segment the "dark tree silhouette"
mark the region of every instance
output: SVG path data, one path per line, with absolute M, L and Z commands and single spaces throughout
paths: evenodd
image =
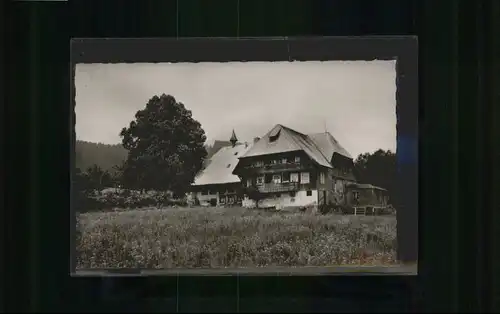
M 72 179 L 72 201 L 74 205 L 74 209 L 78 212 L 85 211 L 89 200 L 88 196 L 92 191 L 92 185 L 87 174 L 80 169 L 76 168 L 73 174 Z
M 86 175 L 89 186 L 90 189 L 94 191 L 100 191 L 105 188 L 108 187 L 112 186 L 112 178 L 110 173 L 104 170 L 98 166 L 96 165 L 92 165 L 94 166 L 88 168 L 85 174 Z
M 72 188 L 75 193 L 84 193 L 84 194 L 91 190 L 91 184 L 88 175 L 84 172 L 82 172 L 80 168 L 76 168 L 72 179 Z
M 259 202 L 263 199 L 265 195 L 261 192 L 260 191 L 255 185 L 251 185 L 251 186 L 244 189 L 244 193 L 248 196 L 248 198 L 254 201 L 256 205 L 256 208 L 259 208 Z
M 206 137 L 200 123 L 192 118 L 191 111 L 186 109 L 182 103 L 176 101 L 174 97 L 163 94 L 159 96 L 154 96 L 148 102 L 145 109 L 138 111 L 135 116 L 135 120 L 130 123 L 129 127 L 122 129 L 121 134 L 123 147 L 129 151 L 125 167 L 124 176 L 128 182 L 135 181 L 136 185 L 142 189 L 169 190 L 178 195 L 182 194 L 194 180 L 195 176 L 202 167 L 207 154 L 204 144 Z
M 392 199 L 395 195 L 397 184 L 397 163 L 396 156 L 393 152 L 380 149 L 371 154 L 367 153 L 359 155 L 355 161 L 356 176 L 359 182 L 371 184 L 387 189 L 390 198 Z

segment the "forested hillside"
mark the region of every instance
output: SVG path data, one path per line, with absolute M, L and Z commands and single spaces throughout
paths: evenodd
M 81 141 L 77 140 L 75 149 L 76 153 L 76 167 L 84 171 L 95 164 L 104 170 L 113 171 L 113 166 L 119 166 L 127 157 L 127 152 L 120 143 L 114 145 Z M 220 141 L 216 141 L 213 146 L 211 145 L 206 145 L 206 147 L 208 154 L 207 158 L 209 158 L 219 149 L 228 143 Z
M 76 167 L 85 170 L 95 164 L 102 168 L 104 170 L 112 171 L 114 166 L 120 165 L 127 157 L 127 152 L 121 144 L 112 145 L 82 141 L 77 141 L 75 149 L 76 154 L 75 159 Z

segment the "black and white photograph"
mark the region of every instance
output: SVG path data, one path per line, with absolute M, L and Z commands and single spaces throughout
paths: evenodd
M 74 70 L 75 110 L 75 173 L 72 180 L 73 207 L 76 217 L 76 270 L 133 268 L 138 269 L 245 269 L 283 267 L 295 268 L 304 267 L 367 266 L 390 267 L 399 265 L 397 253 L 397 187 L 398 183 L 396 94 L 397 90 L 396 60 L 337 60 L 333 61 L 124 63 L 77 63 Z

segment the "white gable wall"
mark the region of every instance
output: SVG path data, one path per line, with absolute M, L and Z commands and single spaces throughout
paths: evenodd
M 307 197 L 307 191 L 303 190 L 297 191 L 295 196 L 293 197 L 290 196 L 289 192 L 284 192 L 278 197 L 271 196 L 267 198 L 263 199 L 259 201 L 259 207 L 263 208 L 268 207 L 275 207 L 278 209 L 289 207 L 300 207 L 312 205 L 317 205 L 318 195 L 318 190 L 314 189 L 315 190 L 311 190 L 311 195 Z M 247 197 L 245 197 L 242 202 L 243 207 L 250 208 L 255 208 L 255 202 Z

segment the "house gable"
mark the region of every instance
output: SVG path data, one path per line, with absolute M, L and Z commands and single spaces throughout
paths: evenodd
M 240 159 L 259 156 L 275 154 L 296 151 L 303 151 L 316 163 L 321 166 L 329 168 L 332 167 L 329 160 L 323 154 L 314 142 L 306 135 L 279 124 L 277 124 L 265 135 L 256 142 Z

